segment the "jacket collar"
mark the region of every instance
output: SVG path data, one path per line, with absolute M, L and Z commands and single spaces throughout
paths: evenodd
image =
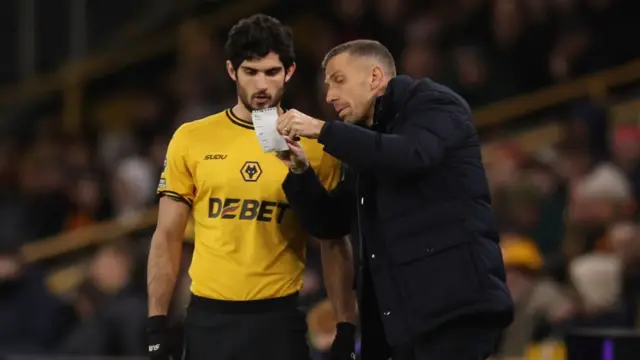
M 374 108 L 374 124 L 379 126 L 389 123 L 404 106 L 412 95 L 412 90 L 419 82 L 405 75 L 400 75 L 391 79 L 388 84 L 384 94 L 376 98 Z

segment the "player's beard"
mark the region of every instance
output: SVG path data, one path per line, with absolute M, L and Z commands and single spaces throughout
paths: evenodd
M 240 101 L 247 110 L 250 111 L 268 108 L 277 106 L 280 102 L 284 93 L 284 85 L 276 90 L 275 94 L 271 96 L 267 93 L 262 93 L 271 97 L 268 99 L 270 100 L 259 106 L 254 106 L 251 101 L 260 93 L 248 94 L 241 86 L 237 84 L 237 91 Z

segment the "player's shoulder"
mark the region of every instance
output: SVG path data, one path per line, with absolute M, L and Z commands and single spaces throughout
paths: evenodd
M 312 153 L 322 153 L 323 151 L 323 145 L 319 143 L 316 139 L 302 138 L 298 141 L 307 154 Z
M 223 120 L 227 119 L 227 114 L 225 113 L 229 110 L 225 110 L 220 112 L 207 116 L 203 118 L 187 122 L 181 125 L 174 133 L 174 138 L 190 138 L 198 136 L 202 134 L 208 134 L 207 129 L 215 127 Z
M 324 151 L 323 152 L 323 147 L 316 139 L 300 138 L 299 143 L 305 152 L 309 160 L 313 162 L 315 158 L 316 159 L 320 159 L 323 155 Z
M 336 166 L 339 164 L 339 160 L 338 160 L 328 153 L 324 152 L 324 146 L 315 139 L 301 138 L 300 143 L 306 154 L 309 161 L 313 167 L 325 166 Z

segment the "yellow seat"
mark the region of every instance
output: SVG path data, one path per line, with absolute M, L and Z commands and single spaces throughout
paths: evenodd
M 554 341 L 545 341 L 545 342 L 533 344 L 526 350 L 525 360 L 566 360 L 566 350 L 564 345 L 562 342 Z

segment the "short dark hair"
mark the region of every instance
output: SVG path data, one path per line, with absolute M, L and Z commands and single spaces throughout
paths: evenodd
M 286 70 L 295 62 L 295 55 L 292 32 L 290 27 L 284 25 L 278 20 L 270 16 L 262 14 L 256 14 L 241 20 L 237 24 L 233 26 L 229 32 L 225 48 L 227 58 L 236 70 L 244 60 L 255 60 L 263 58 L 271 52 L 277 53 Z
M 343 43 L 335 47 L 328 52 L 322 62 L 322 68 L 326 68 L 328 62 L 333 58 L 341 54 L 346 53 L 353 56 L 362 57 L 369 57 L 374 58 L 380 62 L 386 72 L 394 76 L 396 75 L 396 70 L 395 61 L 389 50 L 379 42 L 374 40 L 360 39 Z

